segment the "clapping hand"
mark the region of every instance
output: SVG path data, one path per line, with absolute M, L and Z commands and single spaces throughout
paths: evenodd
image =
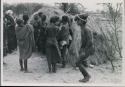
M 66 41 L 62 41 L 59 43 L 63 46 L 67 44 L 67 42 Z

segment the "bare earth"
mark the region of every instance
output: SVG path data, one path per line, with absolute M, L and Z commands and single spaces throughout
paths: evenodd
M 71 67 L 68 65 L 67 64 L 66 68 L 60 68 L 59 64 L 58 67 L 57 73 L 50 73 L 52 74 L 47 73 L 47 62 L 45 57 L 42 57 L 41 59 L 41 55 L 36 53 L 35 52 L 31 58 L 30 58 L 28 62 L 29 70 L 33 72 L 31 73 L 25 73 L 20 71 L 20 68 L 18 60 L 19 58 L 19 54 L 16 50 L 14 53 L 10 54 L 7 55 L 4 59 L 4 60 L 6 63 L 7 64 L 3 66 L 3 81 L 4 85 L 7 85 L 7 83 L 26 83 L 34 83 L 38 84 L 47 83 L 75 83 L 79 84 L 79 82 L 78 80 L 83 78 L 82 74 L 80 73 L 78 69 L 76 70 Z M 121 65 L 119 64 L 122 64 L 120 60 L 119 63 L 115 64 L 119 67 L 117 67 L 115 72 L 112 72 L 112 69 L 110 63 L 100 65 L 93 68 L 87 68 L 87 69 L 91 76 L 91 80 L 88 82 L 87 83 L 99 84 L 103 83 L 120 84 L 121 82 Z

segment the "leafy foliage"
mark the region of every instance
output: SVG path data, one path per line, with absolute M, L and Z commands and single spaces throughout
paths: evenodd
M 122 21 L 121 8 L 121 3 L 117 3 L 116 8 L 113 7 L 111 3 L 107 3 L 103 4 L 104 6 L 105 8 L 106 6 L 106 12 L 103 12 L 103 15 L 107 20 L 108 18 L 107 22 L 110 26 L 110 28 L 111 29 L 107 30 L 107 34 L 108 34 L 107 36 L 104 32 L 104 28 L 100 28 L 105 38 L 105 43 L 103 44 L 106 44 L 107 48 L 106 46 L 107 51 L 105 53 L 107 57 L 110 61 L 112 65 L 113 71 L 115 68 L 115 67 L 113 63 L 113 61 L 118 60 L 116 59 L 121 59 L 122 57 L 122 46 L 121 42 L 122 44 L 121 37 L 122 33 L 121 32 Z

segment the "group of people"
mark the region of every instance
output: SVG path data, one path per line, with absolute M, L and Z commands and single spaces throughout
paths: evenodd
M 20 56 L 19 57 L 19 61 L 21 69 L 20 70 L 25 72 L 29 72 L 27 66 L 28 58 L 30 58 L 32 54 L 32 52 L 36 51 L 36 49 L 46 55 L 48 64 L 48 67 L 49 73 L 54 72 L 52 73 L 56 73 L 57 68 L 56 65 L 57 63 L 61 63 L 63 69 L 66 65 L 66 56 L 68 48 L 69 48 L 73 38 L 73 33 L 71 28 L 70 30 L 70 24 L 71 20 L 70 19 L 67 15 L 63 15 L 61 18 L 58 16 L 53 16 L 49 19 L 49 23 L 46 23 L 46 18 L 48 17 L 41 12 L 37 13 L 39 14 L 34 15 L 34 21 L 32 22 L 28 22 L 29 18 L 29 16 L 25 14 L 21 17 L 23 18 L 16 18 L 15 22 L 14 20 L 13 20 L 14 24 L 13 27 L 7 29 L 6 29 L 7 31 L 12 33 L 13 34 L 12 36 L 8 36 L 8 39 L 6 40 L 10 40 L 9 38 L 15 37 L 16 39 L 17 40 L 13 39 L 15 41 L 10 41 L 13 42 L 18 43 Z M 86 60 L 88 56 L 93 54 L 94 50 L 92 50 L 92 42 L 90 32 L 89 33 L 85 26 L 86 24 L 88 15 L 79 15 L 75 17 L 74 20 L 80 26 L 82 31 L 81 30 L 82 44 L 79 59 L 76 63 L 76 67 L 79 67 L 80 72 L 83 74 L 84 78 L 85 79 L 80 80 L 80 82 L 85 82 L 89 81 L 90 77 L 90 76 L 86 70 L 85 70 L 84 66 L 86 66 Z M 9 20 L 7 18 L 8 16 L 12 18 L 11 19 L 14 19 L 9 15 L 13 13 L 8 12 L 5 17 L 5 20 L 8 22 L 4 25 L 7 26 L 7 24 L 10 19 Z M 16 45 L 12 43 L 12 45 L 16 46 L 18 45 Z M 10 31 L 7 30 L 11 29 L 12 28 L 12 30 Z M 10 24 L 12 26 L 11 21 Z M 10 32 L 12 31 L 13 29 L 13 32 Z M 7 35 L 9 35 L 8 32 Z M 9 46 L 12 47 L 14 46 Z
M 17 45 L 17 43 L 15 31 L 15 24 L 16 26 L 14 19 L 13 14 L 12 16 L 13 12 L 14 11 L 9 10 L 7 11 L 6 12 L 3 19 L 3 29 L 4 27 L 3 32 L 3 36 L 4 34 L 3 38 L 4 36 L 3 41 L 4 45 L 3 43 L 4 47 L 4 53 L 3 51 L 5 57 L 7 54 L 8 53 L 12 53 L 15 49 L 16 51 Z
M 45 16 L 42 12 L 38 12 L 40 13 L 34 15 L 34 21 L 30 23 L 33 25 L 34 29 L 34 36 L 37 50 L 43 53 L 44 54 L 46 54 L 48 62 L 49 70 L 49 72 L 56 72 L 56 63 L 62 62 L 60 63 L 62 63 L 62 67 L 64 68 L 66 63 L 65 59 L 67 50 L 71 42 L 72 38 L 71 39 L 72 35 L 72 30 L 68 27 L 70 26 L 69 23 L 70 20 L 69 20 L 68 16 L 65 15 L 61 17 L 61 20 L 60 17 L 56 16 L 51 17 L 49 21 L 49 24 L 46 23 L 46 17 L 47 19 L 46 14 Z

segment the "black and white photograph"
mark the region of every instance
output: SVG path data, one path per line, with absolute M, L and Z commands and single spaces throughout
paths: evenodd
M 53 1 L 47 0 L 1 0 L 1 7 L 1 30 L 2 36 L 1 42 L 2 42 L 1 46 L 2 62 L 1 60 L 2 68 L 1 66 L 2 77 L 1 79 L 2 85 L 9 86 L 14 86 L 18 85 L 21 86 L 25 85 L 50 86 L 57 85 L 64 86 L 98 86 L 102 85 L 107 86 L 122 86 L 124 83 L 123 79 L 124 75 L 124 66 L 125 64 L 123 52 L 123 41 L 124 17 L 123 18 L 124 10 L 124 0 L 89 0 L 72 0 L 68 1 L 54 0 Z

